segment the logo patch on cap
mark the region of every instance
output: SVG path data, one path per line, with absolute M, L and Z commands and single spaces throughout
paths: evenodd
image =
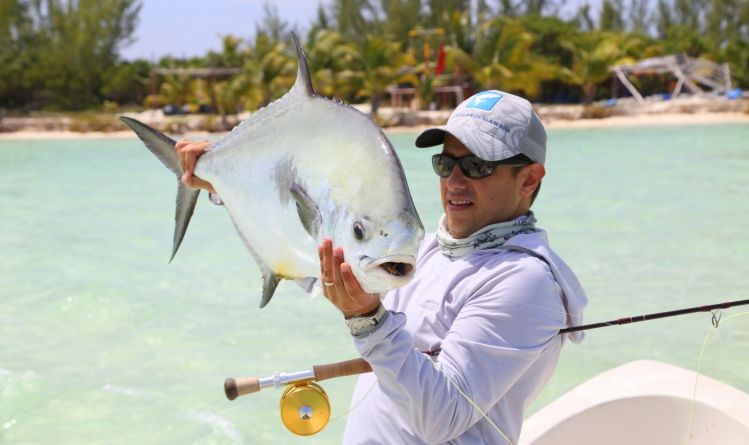
M 482 92 L 475 95 L 470 99 L 466 105 L 466 108 L 476 108 L 481 109 L 487 111 L 491 111 L 503 96 L 502 94 L 495 92 Z

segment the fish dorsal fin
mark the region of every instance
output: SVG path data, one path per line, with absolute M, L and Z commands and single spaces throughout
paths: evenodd
M 298 58 L 298 68 L 297 77 L 294 85 L 292 91 L 298 94 L 302 94 L 309 97 L 315 96 L 315 93 L 312 84 L 311 77 L 307 60 L 300 43 L 298 37 L 295 32 L 291 31 L 291 34 L 295 44 Z
M 309 196 L 303 187 L 296 183 L 292 183 L 290 189 L 291 194 L 296 204 L 297 212 L 300 220 L 305 229 L 312 237 L 316 239 L 319 232 L 322 221 L 321 213 L 318 207 L 315 203 Z

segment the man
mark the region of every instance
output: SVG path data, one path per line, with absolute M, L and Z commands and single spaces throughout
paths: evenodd
M 343 441 L 347 444 L 515 444 L 519 436 L 524 408 L 536 397 L 554 371 L 564 339 L 557 332 L 566 326 L 580 324 L 586 296 L 571 270 L 550 250 L 545 232 L 537 228 L 530 208 L 545 173 L 546 133 L 528 100 L 499 91 L 487 91 L 476 94 L 458 106 L 444 126 L 428 129 L 416 138 L 417 147 L 443 146 L 443 151 L 432 158 L 433 169 L 440 177 L 440 190 L 444 212 L 436 233 L 426 236 L 419 250 L 414 281 L 404 287 L 382 296 L 363 292 L 345 260 L 345 253 L 326 239 L 319 248 L 324 294 L 344 315 L 358 350 L 375 371 L 358 379 Z M 191 175 L 196 158 L 208 146 L 180 141 L 177 147 L 186 170 L 184 183 L 209 189 L 210 185 Z M 580 333 L 571 335 L 572 340 L 581 341 Z
M 342 311 L 355 338 L 356 348 L 375 371 L 358 379 L 344 437 L 345 444 L 496 444 L 517 443 L 525 407 L 537 396 L 554 371 L 564 339 L 557 331 L 567 326 L 580 323 L 587 297 L 571 270 L 550 250 L 545 232 L 535 226 L 535 218 L 530 208 L 545 173 L 546 133 L 528 100 L 499 91 L 487 91 L 476 94 L 458 106 L 444 126 L 428 129 L 417 137 L 416 146 L 427 147 L 443 144 L 443 152 L 433 157 L 433 168 L 440 177 L 440 190 L 444 212 L 436 234 L 426 236 L 419 250 L 414 281 L 402 288 L 388 293 L 382 298 L 362 291 L 344 260 L 344 252 L 325 240 L 319 250 L 325 296 Z M 580 342 L 581 334 L 571 338 Z

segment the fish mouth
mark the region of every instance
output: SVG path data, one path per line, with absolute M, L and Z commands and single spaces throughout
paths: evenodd
M 361 269 L 366 273 L 379 269 L 391 276 L 396 277 L 406 277 L 412 275 L 414 271 L 416 261 L 414 256 L 410 255 L 393 255 L 377 259 L 373 259 L 369 257 L 362 257 L 360 264 Z

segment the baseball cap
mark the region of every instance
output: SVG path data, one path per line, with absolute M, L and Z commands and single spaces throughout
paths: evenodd
M 546 152 L 546 132 L 540 120 L 533 110 L 529 101 L 521 97 L 497 90 L 490 90 L 477 93 L 463 102 L 453 111 L 445 125 L 427 129 L 417 136 L 415 143 L 417 147 L 430 147 L 442 144 L 446 133 L 450 133 L 459 140 L 474 154 L 485 161 L 497 161 L 523 154 L 535 162 L 544 164 Z

